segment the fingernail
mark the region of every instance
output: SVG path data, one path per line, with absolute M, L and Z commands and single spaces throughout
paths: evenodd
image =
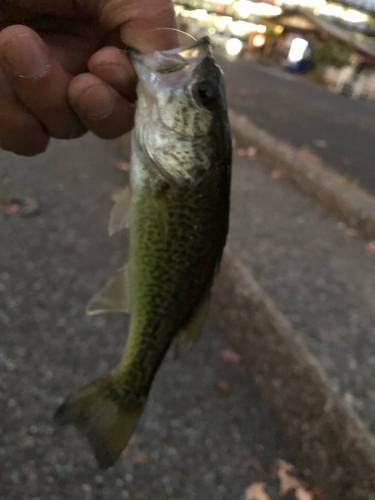
M 79 97 L 79 106 L 81 110 L 89 119 L 96 120 L 103 119 L 109 116 L 113 112 L 117 96 L 114 90 L 104 85 L 94 85 L 83 91 Z
M 7 61 L 16 75 L 25 78 L 40 78 L 46 74 L 49 68 L 50 59 L 47 48 L 41 42 L 36 35 L 26 33 L 28 34 L 19 35 L 15 36 L 8 41 L 5 56 Z

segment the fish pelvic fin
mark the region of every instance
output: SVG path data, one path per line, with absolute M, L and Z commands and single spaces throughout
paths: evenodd
M 130 185 L 128 185 L 121 193 L 118 199 L 113 207 L 111 212 L 108 230 L 110 236 L 123 229 L 127 227 L 129 222 L 130 217 L 131 191 Z
M 116 463 L 134 431 L 144 407 L 145 402 L 133 394 L 127 396 L 117 381 L 116 377 L 111 373 L 95 380 L 86 386 L 75 395 L 68 398 L 57 410 L 54 416 L 55 423 L 62 425 L 72 424 L 86 437 L 96 459 L 99 468 L 107 469 Z
M 206 321 L 209 310 L 210 300 L 210 292 L 207 292 L 204 296 L 202 300 L 197 309 L 189 321 L 184 327 L 179 334 L 175 341 L 174 348 L 174 358 L 176 359 L 183 350 L 187 349 L 197 341 L 200 337 L 203 328 Z

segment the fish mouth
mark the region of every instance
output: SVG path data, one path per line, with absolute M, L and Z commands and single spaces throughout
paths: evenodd
M 162 74 L 178 72 L 187 66 L 193 64 L 197 64 L 205 58 L 211 56 L 211 43 L 208 36 L 204 36 L 188 45 L 164 51 L 157 51 L 149 55 L 143 55 L 133 51 L 130 56 L 138 74 L 141 70 L 141 66 L 146 67 L 149 71 Z

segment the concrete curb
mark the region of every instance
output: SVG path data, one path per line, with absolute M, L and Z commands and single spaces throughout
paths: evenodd
M 375 500 L 375 440 L 362 423 L 357 415 L 331 386 L 329 381 L 316 359 L 311 356 L 299 336 L 254 279 L 250 272 L 227 248 L 222 261 L 220 273 L 215 283 L 212 303 L 220 326 L 226 331 L 233 346 L 243 357 L 249 370 L 255 378 L 262 391 L 282 422 L 286 435 L 307 468 L 312 471 L 314 480 L 322 489 L 329 500 Z
M 258 128 L 245 116 L 239 115 L 230 110 L 229 114 L 232 132 L 240 146 L 253 146 L 257 148 L 262 163 L 274 169 L 281 170 L 287 178 L 291 180 L 297 187 L 310 196 L 326 209 L 329 213 L 334 215 L 351 227 L 355 228 L 367 239 L 375 239 L 375 198 L 330 169 L 316 156 L 306 149 L 296 149 L 285 143 L 276 139 L 265 131 Z

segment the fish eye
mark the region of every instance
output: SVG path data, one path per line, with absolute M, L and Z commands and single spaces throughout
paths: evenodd
M 217 96 L 217 91 L 216 87 L 212 83 L 207 81 L 198 82 L 194 90 L 195 98 L 197 102 L 205 107 L 209 107 L 213 103 Z

